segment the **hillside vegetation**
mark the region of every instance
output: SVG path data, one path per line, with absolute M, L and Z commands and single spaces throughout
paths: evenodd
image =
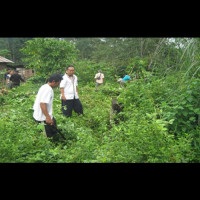
M 19 50 L 25 54 L 25 62 L 35 70 L 36 74 L 19 87 L 9 90 L 5 93 L 0 95 L 0 163 L 8 163 L 83 163 L 192 163 L 200 161 L 199 149 L 200 141 L 200 107 L 199 103 L 200 95 L 199 62 L 199 40 L 179 40 L 186 46 L 179 48 L 174 44 L 168 44 L 162 39 L 138 39 L 139 43 L 134 40 L 107 39 L 107 42 L 100 42 L 96 40 L 78 40 L 75 44 L 66 40 L 59 41 L 54 39 L 36 39 L 26 42 L 26 48 Z M 72 62 L 76 69 L 75 73 L 78 77 L 79 83 L 78 87 L 80 99 L 83 105 L 84 115 L 77 115 L 74 111 L 70 119 L 62 115 L 61 109 L 60 92 L 59 88 L 54 89 L 53 114 L 57 121 L 58 127 L 68 140 L 63 140 L 58 133 L 58 141 L 54 141 L 50 138 L 44 137 L 41 131 L 42 127 L 33 120 L 33 105 L 38 90 L 44 83 L 49 74 L 59 71 L 64 73 L 64 66 Z M 105 83 L 103 87 L 95 89 L 94 76 L 98 69 L 102 70 L 105 76 Z M 135 78 L 122 89 L 116 80 L 129 72 Z M 112 102 L 115 98 L 121 107 L 121 111 L 111 116 Z M 142 52 L 128 49 L 133 45 L 143 44 Z M 82 47 L 90 42 L 94 46 L 90 45 L 94 52 L 88 46 L 87 53 Z M 63 62 L 60 54 L 66 51 L 70 57 L 65 57 Z M 129 55 L 120 53 L 120 47 L 126 48 Z M 60 53 L 56 55 L 57 50 L 60 49 Z M 115 44 L 115 49 L 110 47 Z M 50 57 L 45 57 L 46 53 Z

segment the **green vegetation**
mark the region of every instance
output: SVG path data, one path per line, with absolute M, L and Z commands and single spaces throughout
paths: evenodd
M 48 48 L 39 45 L 37 54 L 31 54 L 29 50 L 37 39 L 32 40 L 26 43 L 23 57 L 36 69 L 36 74 L 19 87 L 9 90 L 7 94 L 0 95 L 0 163 L 33 163 L 37 162 L 42 163 L 114 163 L 118 162 L 129 163 L 200 163 L 200 105 L 199 101 L 200 97 L 199 60 L 199 39 L 176 38 L 173 43 L 165 38 L 127 38 L 109 38 L 100 40 L 96 38 L 80 38 L 78 39 L 65 39 L 61 40 L 49 39 L 45 41 Z M 65 43 L 71 55 L 71 60 L 65 61 L 74 63 L 79 81 L 79 94 L 84 110 L 84 116 L 73 113 L 71 118 L 64 117 L 61 113 L 60 88 L 54 89 L 54 96 L 53 111 L 59 128 L 68 140 L 64 141 L 58 134 L 59 141 L 54 142 L 49 138 L 44 137 L 40 130 L 41 126 L 36 124 L 32 117 L 33 113 L 32 107 L 39 87 L 43 84 L 48 74 L 64 69 L 64 62 L 61 55 L 54 55 Z M 98 69 L 102 70 L 105 76 L 105 85 L 101 88 L 95 89 L 94 76 Z M 116 78 L 129 73 L 138 78 L 126 84 L 125 88 L 120 88 Z M 123 110 L 114 116 L 114 120 L 109 119 L 113 98 L 123 105 Z M 41 56 L 41 51 L 51 57 Z M 48 60 L 53 63 L 52 69 L 50 64 L 48 65 Z M 40 56 L 40 69 L 37 61 Z M 38 49 L 36 44 L 33 49 Z M 59 63 L 57 68 L 55 63 Z

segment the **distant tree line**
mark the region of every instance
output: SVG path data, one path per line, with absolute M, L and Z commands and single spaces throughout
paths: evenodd
M 121 76 L 127 72 L 127 66 L 131 69 L 130 65 L 135 63 L 134 58 L 138 57 L 143 60 L 146 66 L 142 66 L 148 71 L 154 71 L 163 74 L 170 72 L 168 71 L 185 70 L 189 76 L 190 75 L 195 76 L 199 70 L 199 64 L 200 38 L 140 38 L 120 37 L 116 38 L 112 37 L 108 38 L 98 38 L 94 37 L 86 38 L 66 38 L 50 38 L 58 41 L 52 44 L 57 45 L 60 41 L 64 45 L 64 41 L 69 42 L 65 44 L 75 47 L 77 56 L 74 56 L 79 60 L 88 60 L 97 63 L 103 63 L 114 67 L 117 75 Z M 17 64 L 26 64 L 24 61 L 28 55 L 19 50 L 26 47 L 26 42 L 29 41 L 34 40 L 34 38 L 0 38 L 0 55 L 12 60 Z M 42 45 L 35 45 L 34 48 L 39 49 L 43 48 Z M 48 56 L 48 51 L 43 51 L 43 56 Z M 66 58 L 63 51 L 63 55 L 60 55 L 59 59 Z M 59 45 L 53 49 L 59 49 Z M 39 40 L 43 38 L 35 38 Z M 62 49 L 58 52 L 62 53 Z
M 33 38 L 0 38 L 0 56 L 2 56 L 13 61 L 14 63 L 18 65 L 23 64 L 22 58 L 26 57 L 24 56 L 26 55 L 21 54 L 23 53 L 18 50 L 22 48 L 25 46 L 25 42 L 32 39 Z

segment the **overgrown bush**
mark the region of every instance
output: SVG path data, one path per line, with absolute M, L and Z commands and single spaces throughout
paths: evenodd
M 49 138 L 45 138 L 32 117 L 33 111 L 32 107 L 38 90 L 41 84 L 34 84 L 30 81 L 12 90 L 8 95 L 4 96 L 4 103 L 1 107 L 0 118 L 0 151 L 2 156 L 0 162 L 48 162 L 59 162 L 64 163 L 68 162 L 87 163 L 119 162 L 130 163 L 165 163 L 200 162 L 199 148 L 200 140 L 200 130 L 198 127 L 198 120 L 193 121 L 192 117 L 199 114 L 198 106 L 199 90 L 199 80 L 195 79 L 190 82 L 182 82 L 170 76 L 165 78 L 151 77 L 151 81 L 140 80 L 129 82 L 125 88 L 120 88 L 116 82 L 112 83 L 106 83 L 103 87 L 95 88 L 95 84 L 79 85 L 79 93 L 80 99 L 83 105 L 84 115 L 79 116 L 73 112 L 71 118 L 67 118 L 61 114 L 61 109 L 60 92 L 59 88 L 54 88 L 54 100 L 53 107 L 54 115 L 57 121 L 58 127 L 68 140 L 64 142 L 60 137 L 58 142 L 52 142 Z M 118 114 L 113 117 L 119 121 L 116 125 L 110 118 L 111 103 L 114 95 L 123 105 L 123 110 Z M 188 123 L 182 123 L 181 118 L 182 118 Z

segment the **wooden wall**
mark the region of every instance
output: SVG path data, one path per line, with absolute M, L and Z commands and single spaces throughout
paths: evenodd
M 30 77 L 34 75 L 34 74 L 32 69 L 22 68 L 16 68 L 16 70 L 18 70 L 20 75 L 21 75 L 24 80 L 26 80 Z

